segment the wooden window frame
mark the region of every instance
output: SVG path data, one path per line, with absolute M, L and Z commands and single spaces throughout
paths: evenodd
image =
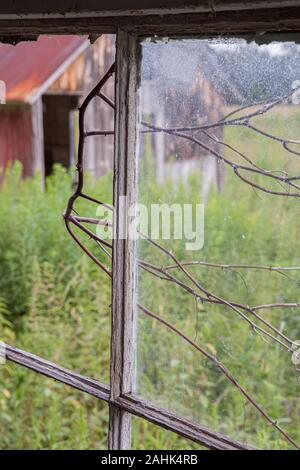
M 131 448 L 131 416 L 138 416 L 168 430 L 178 434 L 210 449 L 221 450 L 248 450 L 250 447 L 222 434 L 179 416 L 144 399 L 135 393 L 136 318 L 135 295 L 135 252 L 134 239 L 118 237 L 120 232 L 124 233 L 124 225 L 128 223 L 124 215 L 124 208 L 119 206 L 119 196 L 127 196 L 128 204 L 136 202 L 136 132 L 137 94 L 139 55 L 139 35 L 120 29 L 117 35 L 117 47 L 116 60 L 117 66 L 115 92 L 116 102 L 115 129 L 114 200 L 116 227 L 113 248 L 112 330 L 111 337 L 111 373 L 110 386 L 72 371 L 38 356 L 6 344 L 6 356 L 8 360 L 107 402 L 109 406 L 109 450 L 127 450 Z
M 109 448 L 115 450 L 131 449 L 131 414 L 138 413 L 137 407 L 141 407 L 147 415 L 139 415 L 192 440 L 208 448 L 217 450 L 250 449 L 250 447 L 235 440 L 215 432 L 175 414 L 166 409 L 159 408 L 154 404 L 135 394 L 135 379 L 136 333 L 137 313 L 135 293 L 136 251 L 135 241 L 127 237 L 123 239 L 119 237 L 119 233 L 124 234 L 130 222 L 128 214 L 124 218 L 124 210 L 123 201 L 119 204 L 120 196 L 126 196 L 128 206 L 133 206 L 137 201 L 137 157 L 136 153 L 138 136 L 137 129 L 138 93 L 141 39 L 146 36 L 128 28 L 118 29 L 116 48 L 116 103 L 115 130 L 114 203 L 116 222 L 113 250 L 113 292 L 111 368 L 111 384 L 110 403 L 120 403 L 130 400 L 133 409 L 129 413 L 127 408 L 110 406 Z M 213 443 L 203 432 L 207 432 L 218 440 Z M 150 30 L 145 35 L 152 35 L 154 31 Z
M 31 38 L 40 34 L 88 34 L 117 33 L 116 113 L 115 124 L 116 129 L 114 195 L 116 214 L 116 235 L 124 222 L 118 201 L 120 195 L 127 195 L 130 202 L 135 201 L 136 181 L 136 127 L 138 67 L 138 45 L 141 35 L 164 34 L 189 35 L 233 33 L 252 33 L 260 30 L 265 32 L 300 31 L 300 7 L 292 7 L 268 9 L 256 8 L 254 1 L 250 16 L 248 10 L 238 8 L 234 11 L 220 11 L 217 15 L 207 12 L 159 15 L 88 18 L 76 18 L 44 19 L 28 18 L 8 20 L 0 19 L 0 38 L 8 41 L 23 38 Z M 224 450 L 250 450 L 250 447 L 222 434 L 178 416 L 147 401 L 135 394 L 135 335 L 136 323 L 134 261 L 134 248 L 133 241 L 115 238 L 113 253 L 113 278 L 111 360 L 111 382 L 110 386 L 88 377 L 83 376 L 28 352 L 6 345 L 6 356 L 8 360 L 107 402 L 110 410 L 109 437 L 109 449 L 116 450 L 130 449 L 131 445 L 131 415 L 138 416 L 211 449 Z
M 209 449 L 216 450 L 251 450 L 252 448 L 229 437 L 181 417 L 173 413 L 156 406 L 136 395 L 132 393 L 121 395 L 112 399 L 109 386 L 97 380 L 79 374 L 47 360 L 41 357 L 6 344 L 6 356 L 7 360 L 83 392 L 95 397 L 107 403 L 110 408 L 110 429 L 109 450 L 122 450 L 130 448 L 131 442 L 126 441 L 126 436 L 121 436 L 125 426 L 120 426 L 119 422 L 122 418 L 122 412 L 145 419 L 163 428 L 176 433 L 181 436 L 189 439 Z M 117 419 L 111 418 L 112 409 Z M 115 414 L 118 409 L 119 415 Z M 115 429 L 111 427 L 115 425 Z

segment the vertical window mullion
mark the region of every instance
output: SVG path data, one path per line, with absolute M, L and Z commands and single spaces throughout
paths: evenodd
M 111 399 L 113 400 L 125 394 L 131 393 L 135 388 L 136 314 L 136 304 L 134 296 L 135 288 L 135 240 L 127 234 L 129 223 L 128 209 L 135 206 L 136 198 L 136 117 L 137 107 L 136 103 L 137 95 L 137 42 L 134 36 L 122 30 L 118 30 L 117 39 L 116 66 L 116 79 L 115 148 L 114 189 L 115 225 L 113 247 L 113 278 L 112 301 L 112 330 L 111 353 Z M 110 413 L 109 448 L 113 450 L 131 449 L 131 414 L 111 406 Z

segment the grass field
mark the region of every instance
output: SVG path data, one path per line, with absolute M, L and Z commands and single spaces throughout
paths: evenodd
M 22 180 L 20 167 L 16 165 L 7 172 L 0 196 L 0 332 L 1 339 L 107 383 L 109 377 L 110 283 L 80 251 L 66 233 L 61 215 L 71 190 L 72 177 L 58 166 L 47 182 L 47 192 L 41 192 L 39 175 L 32 179 Z M 300 394 L 291 357 L 278 346 L 266 341 L 230 310 L 223 307 L 203 305 L 180 290 L 140 272 L 139 281 L 139 297 L 145 305 L 172 321 L 202 345 L 219 357 L 277 422 L 300 441 L 299 420 Z M 139 392 L 145 397 L 241 440 L 268 449 L 285 449 L 290 447 L 255 411 L 214 367 L 155 322 L 139 316 L 138 380 Z M 0 366 L 0 449 L 25 449 L 104 449 L 107 444 L 108 411 L 106 404 L 14 365 Z M 196 259 L 220 263 L 246 263 L 289 266 L 300 266 L 299 207 L 297 201 L 263 194 L 243 184 L 227 168 L 225 190 L 220 194 L 212 192 L 205 208 L 205 245 Z M 299 275 L 296 271 L 288 277 L 266 271 L 229 271 L 195 267 L 192 272 L 207 287 L 228 299 L 252 305 L 274 302 L 296 302 L 299 298 Z M 226 130 L 226 140 L 271 169 L 300 170 L 296 155 L 287 159 L 280 144 L 253 136 L 248 129 L 232 128 Z M 162 188 L 157 186 L 148 167 L 149 177 L 140 196 L 142 203 L 161 202 L 200 202 L 201 184 L 199 175 L 194 175 L 187 186 L 168 181 Z M 198 448 L 194 444 L 136 418 L 134 422 L 134 449 L 179 449 Z M 279 135 L 297 138 L 300 121 L 300 115 L 295 108 L 282 108 L 257 124 Z M 271 321 L 294 340 L 300 339 L 300 318 L 298 309 L 264 310 L 265 318 Z M 89 193 L 111 203 L 112 177 L 108 175 L 97 182 L 89 176 L 87 185 Z M 195 253 L 185 253 L 183 241 L 175 241 L 171 247 L 181 260 L 195 259 Z M 166 261 L 141 243 L 140 250 L 144 258 L 161 263 Z M 89 204 L 81 202 L 80 213 L 95 215 Z

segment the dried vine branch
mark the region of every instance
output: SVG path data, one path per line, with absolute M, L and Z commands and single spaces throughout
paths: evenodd
M 296 90 L 289 94 L 270 102 L 255 103 L 258 109 L 242 116 L 237 117 L 233 116 L 254 106 L 244 106 L 233 111 L 217 122 L 200 126 L 190 126 L 174 128 L 161 127 L 142 121 L 142 133 L 153 133 L 160 132 L 190 141 L 230 167 L 243 182 L 257 189 L 270 194 L 299 198 L 300 194 L 300 187 L 297 183 L 300 176 L 291 176 L 281 171 L 264 169 L 247 156 L 233 147 L 206 131 L 223 126 L 243 126 L 256 133 L 281 144 L 284 150 L 296 156 L 300 153 L 290 148 L 289 145 L 299 145 L 300 141 L 280 138 L 258 128 L 252 124 L 251 120 L 266 113 L 281 103 L 286 102 Z M 285 351 L 292 352 L 293 340 L 289 338 L 275 326 L 258 313 L 259 309 L 298 308 L 300 304 L 296 302 L 290 303 L 270 303 L 251 307 L 222 297 L 206 288 L 187 268 L 194 266 L 199 266 L 224 270 L 255 269 L 268 271 L 283 275 L 287 272 L 300 270 L 300 267 L 286 267 L 240 264 L 221 264 L 203 261 L 190 261 L 182 262 L 168 249 L 145 235 L 140 233 L 142 237 L 162 254 L 170 258 L 172 264 L 159 266 L 144 260 L 137 260 L 139 267 L 159 279 L 175 284 L 195 298 L 207 303 L 222 305 L 235 313 L 256 332 L 272 340 L 275 344 L 279 344 Z M 102 91 L 103 87 L 115 72 L 115 63 L 108 71 L 86 98 L 79 109 L 79 136 L 77 169 L 78 173 L 78 180 L 76 188 L 69 200 L 64 216 L 65 223 L 68 231 L 74 240 L 89 257 L 96 263 L 98 267 L 111 277 L 111 269 L 102 262 L 85 244 L 73 230 L 73 225 L 85 235 L 96 242 L 97 246 L 105 253 L 110 263 L 112 244 L 88 228 L 85 224 L 94 226 L 101 225 L 108 227 L 112 226 L 111 222 L 94 218 L 80 216 L 75 209 L 75 204 L 78 199 L 82 198 L 111 210 L 112 206 L 84 193 L 84 146 L 86 139 L 98 135 L 113 135 L 113 130 L 86 130 L 84 121 L 86 109 L 91 101 L 96 97 L 100 99 L 110 107 L 114 109 L 115 105 Z M 173 324 L 139 303 L 138 308 L 145 314 L 155 319 L 181 338 L 214 364 L 271 426 L 275 429 L 290 443 L 296 448 L 300 448 L 290 435 L 279 426 L 239 382 L 219 359 L 204 349 Z M 247 165 L 236 163 L 201 141 L 201 134 L 206 135 L 211 140 L 228 148 L 245 161 Z M 262 176 L 266 181 L 271 180 L 281 185 L 283 191 L 274 191 L 243 176 L 241 172 Z M 173 272 L 181 272 L 185 280 L 180 279 Z

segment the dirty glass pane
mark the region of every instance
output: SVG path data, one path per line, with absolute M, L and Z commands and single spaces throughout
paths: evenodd
M 140 236 L 137 245 L 137 296 L 139 304 L 149 309 L 138 308 L 137 390 L 142 396 L 178 413 L 261 448 L 278 449 L 292 448 L 293 444 L 263 418 L 262 409 L 295 440 L 299 440 L 299 385 L 297 381 L 298 345 L 294 342 L 300 339 L 299 303 L 299 176 L 300 172 L 299 123 L 300 47 L 293 42 L 274 42 L 259 45 L 240 39 L 168 39 L 148 38 L 141 42 L 140 110 L 138 154 L 138 207 Z M 174 325 L 202 349 L 198 351 L 158 318 Z M 231 382 L 224 373 L 224 366 L 234 377 Z M 256 407 L 247 400 L 245 394 L 255 400 Z M 244 390 L 244 394 L 232 381 L 237 381 Z

